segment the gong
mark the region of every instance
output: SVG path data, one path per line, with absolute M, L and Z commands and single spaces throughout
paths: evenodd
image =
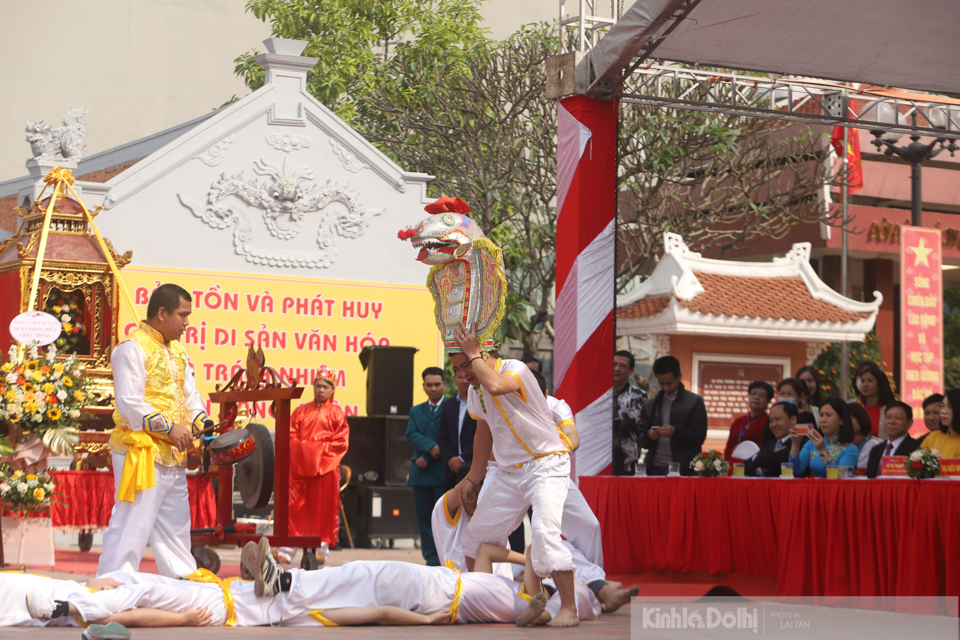
M 236 465 L 236 487 L 240 494 L 244 506 L 248 509 L 261 509 L 268 505 L 273 491 L 274 477 L 274 446 L 268 429 L 263 424 L 252 423 L 245 426 L 256 446 L 252 454 Z

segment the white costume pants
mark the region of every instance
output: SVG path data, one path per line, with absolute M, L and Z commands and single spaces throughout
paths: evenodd
M 98 576 L 115 571 L 137 572 L 146 546 L 150 543 L 160 575 L 177 578 L 185 576 L 198 569 L 191 552 L 189 500 L 185 469 L 180 467 L 167 467 L 157 464 L 155 468 L 155 486 L 138 493 L 132 503 L 115 500 L 109 524 L 103 538 L 103 548 L 97 572 Z M 112 457 L 116 488 L 120 486 L 125 455 L 114 452 Z
M 501 466 L 493 478 L 487 477 L 480 500 L 464 536 L 463 551 L 467 557 L 476 558 L 480 545 L 486 543 L 506 548 L 509 534 L 520 524 L 529 506 L 533 507 L 531 552 L 533 567 L 538 576 L 545 577 L 556 571 L 572 571 L 574 567 L 569 550 L 564 547 L 561 540 L 561 522 L 564 504 L 570 483 L 569 478 L 570 461 L 568 455 L 550 455 L 524 464 L 521 468 Z
M 575 483 L 571 479 L 563 509 L 563 514 L 561 524 L 561 531 L 564 537 L 583 554 L 585 558 L 595 565 L 603 567 L 603 556 L 601 526 L 598 520 Z

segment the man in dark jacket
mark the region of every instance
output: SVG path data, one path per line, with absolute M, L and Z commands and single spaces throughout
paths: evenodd
M 438 443 L 441 453 L 441 459 L 444 463 L 444 492 L 452 489 L 457 485 L 456 476 L 461 466 L 472 462 L 473 442 L 477 427 L 476 420 L 470 416 L 467 410 L 467 394 L 469 385 L 458 370 L 454 378 L 458 391 L 457 396 L 446 400 L 441 407 L 438 425 Z
M 780 477 L 782 463 L 789 462 L 789 457 L 791 446 L 790 430 L 796 427 L 799 413 L 795 404 L 784 402 L 778 402 L 771 407 L 769 413 L 769 425 L 774 437 L 763 443 L 759 452 L 749 459 L 744 461 L 745 476 Z
M 413 489 L 415 511 L 421 535 L 421 550 L 428 566 L 441 566 L 432 533 L 431 520 L 434 505 L 443 495 L 443 474 L 444 464 L 438 442 L 438 422 L 444 402 L 445 383 L 443 370 L 437 367 L 429 367 L 423 371 L 423 388 L 428 397 L 428 401 L 410 408 L 406 436 L 414 450 L 408 483 Z
M 692 475 L 694 471 L 690 467 L 691 460 L 700 452 L 707 435 L 707 415 L 703 398 L 685 389 L 681 379 L 680 363 L 674 356 L 663 356 L 654 362 L 653 368 L 660 390 L 655 397 L 647 401 L 646 412 L 649 417 L 649 428 L 642 429 L 641 446 L 648 450 L 645 460 L 648 475 L 666 475 L 671 462 L 679 463 L 679 472 L 683 475 Z
M 867 467 L 867 477 L 876 478 L 881 472 L 882 456 L 910 456 L 919 446 L 920 442 L 908 434 L 913 422 L 913 410 L 911 406 L 901 401 L 894 401 L 885 407 L 885 415 L 882 424 L 887 436 L 887 441 L 874 446 L 869 455 Z

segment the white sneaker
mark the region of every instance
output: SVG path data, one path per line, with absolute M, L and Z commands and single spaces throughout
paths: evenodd
M 129 640 L 131 637 L 131 632 L 124 626 L 116 622 L 112 622 L 105 625 L 93 624 L 88 626 L 83 632 L 81 638 L 83 640 Z
M 26 603 L 29 613 L 32 618 L 46 621 L 54 618 L 54 612 L 57 606 L 57 601 L 37 595 L 33 593 L 26 593 Z
M 259 565 L 260 571 L 256 574 L 255 587 L 254 591 L 257 596 L 273 596 L 280 592 L 281 588 L 281 578 L 283 571 L 278 562 L 272 556 L 268 538 L 262 537 L 257 546 L 257 555 L 256 560 Z

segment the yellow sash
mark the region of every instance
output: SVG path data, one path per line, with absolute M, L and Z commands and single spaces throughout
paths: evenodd
M 326 627 L 336 627 L 340 625 L 330 620 L 321 614 L 326 610 L 312 610 L 308 615 Z
M 459 601 L 462 595 L 463 587 L 461 573 L 456 567 L 454 560 L 447 560 L 444 566 L 449 569 L 453 570 L 457 575 L 457 584 L 454 598 L 452 603 L 448 610 L 452 615 L 451 617 L 450 624 L 455 624 L 458 617 Z
M 142 431 L 124 431 L 119 436 L 119 441 L 128 446 L 124 462 L 120 485 L 117 490 L 117 500 L 125 502 L 133 502 L 138 492 L 155 486 L 154 454 L 157 449 L 156 441 L 150 434 Z
M 218 584 L 223 592 L 224 601 L 227 617 L 224 626 L 235 626 L 237 619 L 235 613 L 235 606 L 230 587 L 230 583 L 240 578 L 234 577 L 223 580 L 205 568 L 201 568 L 183 578 L 195 582 Z

